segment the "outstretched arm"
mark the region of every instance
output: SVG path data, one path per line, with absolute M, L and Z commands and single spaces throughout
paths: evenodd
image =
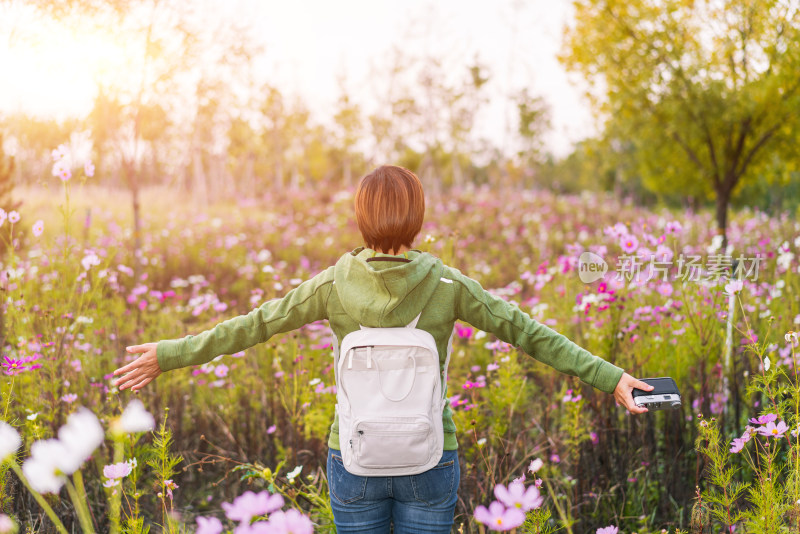
M 267 340 L 275 334 L 290 331 L 312 322 L 327 318 L 327 300 L 332 287 L 333 269 L 329 268 L 291 291 L 284 298 L 268 301 L 247 314 L 229 319 L 197 335 L 188 335 L 179 339 L 167 340 L 128 347 L 127 351 L 144 354 L 132 362 L 114 371 L 114 376 L 125 375 L 113 382 L 122 390 L 129 387 L 134 390 L 140 389 L 164 371 L 205 363 L 222 354 L 232 354 Z
M 480 329 L 494 334 L 501 340 L 521 349 L 536 359 L 564 373 L 578 377 L 583 381 L 606 393 L 613 393 L 618 401 L 633 413 L 642 413 L 648 410 L 634 406 L 631 391 L 635 387 L 649 391 L 652 387 L 631 377 L 620 368 L 578 346 L 563 335 L 536 321 L 518 307 L 485 291 L 478 282 L 451 268 L 449 274 L 454 282 L 456 293 L 456 316 Z

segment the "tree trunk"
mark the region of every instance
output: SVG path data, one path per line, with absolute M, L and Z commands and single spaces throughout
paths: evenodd
M 727 229 L 728 209 L 730 201 L 730 190 L 723 185 L 716 190 L 716 220 L 718 233 L 723 236 L 722 251 L 726 250 L 728 242 L 727 241 Z

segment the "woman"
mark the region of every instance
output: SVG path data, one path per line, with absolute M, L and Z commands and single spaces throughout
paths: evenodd
M 433 256 L 410 248 L 422 225 L 425 206 L 422 184 L 410 170 L 394 166 L 382 166 L 362 178 L 355 196 L 355 217 L 366 246 L 343 255 L 338 262 L 289 292 L 283 299 L 269 301 L 247 314 L 230 319 L 198 335 L 128 347 L 127 351 L 143 355 L 114 372 L 119 389 L 139 390 L 164 371 L 207 362 L 219 355 L 234 353 L 311 322 L 327 319 L 338 341 L 361 325 L 375 327 L 396 327 L 408 324 L 421 312 L 417 327 L 430 333 L 436 341 L 441 367 L 444 363 L 455 321 L 464 321 L 511 344 L 560 371 L 574 376 L 614 397 L 633 414 L 648 411 L 633 404 L 633 387 L 649 391 L 653 387 L 630 376 L 618 367 L 586 351 L 562 335 L 532 319 L 519 308 L 486 292 L 479 284 Z M 440 462 L 428 471 L 409 476 L 361 477 L 345 470 L 339 448 L 338 417 L 334 419 L 328 441 L 327 472 L 337 532 L 365 532 L 388 533 L 392 521 L 396 532 L 451 532 L 460 478 L 455 425 L 447 402 L 443 413 L 444 445 Z

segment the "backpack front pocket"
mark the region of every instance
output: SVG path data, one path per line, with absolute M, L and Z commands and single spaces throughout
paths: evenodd
M 417 417 L 380 417 L 357 420 L 354 425 L 351 443 L 356 461 L 360 466 L 379 468 L 412 467 L 425 464 L 430 460 L 432 451 L 432 435 L 433 426 L 427 417 L 419 416 Z

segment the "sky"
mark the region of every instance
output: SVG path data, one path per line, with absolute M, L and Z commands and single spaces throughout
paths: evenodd
M 432 55 L 443 57 L 449 69 L 463 69 L 476 55 L 487 68 L 491 77 L 486 89 L 489 103 L 476 120 L 475 132 L 502 147 L 510 144 L 515 110 L 507 97 L 523 88 L 543 97 L 550 104 L 552 128 L 545 143 L 556 155 L 566 155 L 574 142 L 593 134 L 595 129 L 590 111 L 582 96 L 581 81 L 575 74 L 568 75 L 555 57 L 561 46 L 561 32 L 571 14 L 569 0 L 438 1 L 310 0 L 292 2 L 269 0 L 196 0 L 198 9 L 212 10 L 225 20 L 250 21 L 265 52 L 253 60 L 252 67 L 262 78 L 303 99 L 317 119 L 329 120 L 342 83 L 365 110 L 376 106 L 370 73 L 381 69 L 392 46 L 399 45 L 413 55 Z M 0 85 L 0 113 L 21 110 L 43 116 L 83 116 L 89 111 L 96 89 L 93 79 L 100 73 L 113 70 L 126 44 L 58 28 L 40 28 L 38 43 L 9 47 L 3 36 L 29 22 L 0 12 L 0 71 L 8 75 Z

